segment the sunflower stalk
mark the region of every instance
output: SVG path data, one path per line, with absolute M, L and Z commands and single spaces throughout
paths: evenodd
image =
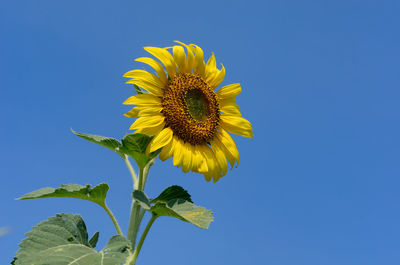
M 140 205 L 135 201 L 132 202 L 130 217 L 128 230 L 128 234 L 127 239 L 131 242 L 131 246 L 133 250 L 135 247 L 137 234 L 139 229 L 139 225 L 138 221 L 139 217 L 139 213 L 141 209 Z
M 128 230 L 128 239 L 131 243 L 132 249 L 135 249 L 137 236 L 139 231 L 141 222 L 145 213 L 145 211 L 140 205 L 137 201 L 133 200 L 132 203 L 130 218 Z M 145 182 L 146 182 L 149 170 L 149 168 L 154 162 L 154 160 L 152 160 L 148 163 L 147 163 L 145 167 L 141 168 L 140 169 L 139 173 L 138 182 L 136 186 L 135 184 L 135 190 L 144 191 Z
M 140 252 L 145 239 L 146 239 L 148 233 L 155 220 L 157 219 L 157 215 L 155 215 L 153 214 L 151 219 L 149 221 L 141 237 L 137 247 L 136 248 L 133 253 L 129 258 L 128 256 L 127 265 L 135 265 L 136 263 L 137 258 Z

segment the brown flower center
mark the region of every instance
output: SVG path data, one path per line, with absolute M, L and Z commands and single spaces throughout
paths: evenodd
M 220 113 L 218 101 L 216 95 L 210 87 L 202 78 L 195 74 L 188 74 L 186 73 L 177 75 L 169 81 L 168 86 L 164 93 L 162 100 L 162 112 L 165 117 L 166 125 L 171 128 L 175 135 L 184 141 L 194 145 L 203 144 L 210 141 L 214 136 L 220 120 Z

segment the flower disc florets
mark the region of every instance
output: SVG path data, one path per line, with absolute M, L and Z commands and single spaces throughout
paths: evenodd
M 168 82 L 168 87 L 165 91 L 162 100 L 163 113 L 165 117 L 166 126 L 169 126 L 172 130 L 180 139 L 193 145 L 202 144 L 211 140 L 214 136 L 220 120 L 220 114 L 219 105 L 215 94 L 207 83 L 198 75 L 184 73 L 176 76 Z

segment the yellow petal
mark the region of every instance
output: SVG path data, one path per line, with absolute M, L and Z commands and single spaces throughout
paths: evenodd
M 228 97 L 230 98 L 220 99 L 218 101 L 221 108 L 222 108 L 222 107 L 230 105 L 235 104 L 236 100 L 236 97 Z
M 202 145 L 198 147 L 202 148 L 200 150 L 205 158 L 208 168 L 208 170 L 204 175 L 207 181 L 210 181 L 212 177 L 213 178 L 218 176 L 219 178 L 221 171 L 217 162 L 214 154 L 208 145 Z
M 152 94 L 156 96 L 161 96 L 164 94 L 163 89 L 158 86 L 157 86 L 152 83 L 145 80 L 139 79 L 132 79 L 126 82 L 127 83 L 136 85 L 144 89 Z
M 163 147 L 161 151 L 159 156 L 160 160 L 164 161 L 170 158 L 173 154 L 173 144 L 175 143 L 172 139 L 167 145 Z
M 202 158 L 199 165 L 198 170 L 199 173 L 206 174 L 204 173 L 208 172 L 208 166 L 206 161 L 202 156 Z
M 169 143 L 172 140 L 173 136 L 173 131 L 168 127 L 163 130 L 156 136 L 155 136 L 149 144 L 147 148 L 146 153 L 148 154 L 157 150 L 163 147 Z
M 214 72 L 216 74 L 214 74 L 207 79 L 207 82 L 211 87 L 213 89 L 217 88 L 219 85 L 223 80 L 225 76 L 225 69 L 223 65 L 221 63 L 222 67 L 221 70 L 218 70 Z
M 233 104 L 226 105 L 228 104 L 221 105 L 220 103 L 220 108 L 223 113 L 231 115 L 241 116 L 240 108 L 237 104 L 233 103 Z
M 165 71 L 161 64 L 155 60 L 151 58 L 147 57 L 141 57 L 134 60 L 136 61 L 144 63 L 152 67 L 156 72 L 161 81 L 163 86 L 165 86 L 166 85 L 168 81 L 166 76 Z
M 161 116 L 147 116 L 138 118 L 131 126 L 130 129 L 138 129 L 148 127 L 155 127 L 164 123 L 164 121 L 165 117 L 160 115 Z
M 144 47 L 145 50 L 154 56 L 161 61 L 164 65 L 167 71 L 170 78 L 174 77 L 176 74 L 176 69 L 175 62 L 172 56 L 166 49 L 155 47 Z
M 207 63 L 205 67 L 205 76 L 207 80 L 209 76 L 214 75 L 216 70 L 217 70 L 216 65 L 216 61 L 214 53 L 213 52 Z
M 218 97 L 218 98 L 223 99 L 234 97 L 241 93 L 241 87 L 239 83 L 234 83 L 236 84 L 231 84 L 223 87 L 219 90 L 216 93 Z
M 147 105 L 145 106 L 138 106 L 133 108 L 128 112 L 124 114 L 124 116 L 129 117 L 149 116 L 160 115 L 162 108 L 163 107 L 156 105 Z
M 153 127 L 147 127 L 141 128 L 136 130 L 135 133 L 141 133 L 146 134 L 150 136 L 153 136 L 158 134 L 162 131 L 165 126 L 165 123 L 162 123 Z
M 199 46 L 192 44 L 191 43 L 190 47 L 195 54 L 194 63 L 193 67 L 194 71 L 200 75 L 200 76 L 204 77 L 205 72 L 205 68 L 204 55 L 203 51 Z
M 206 172 L 208 173 L 203 174 L 205 178 L 206 181 L 209 182 L 210 182 L 212 178 L 212 174 L 210 172 Z
M 216 61 L 214 53 L 213 52 L 207 63 L 205 67 L 205 76 L 206 82 L 210 85 L 212 89 L 214 89 L 221 83 L 225 76 L 225 69 L 223 65 L 222 66 L 221 70 L 219 70 L 216 66 Z
M 189 73 L 192 72 L 193 67 L 194 63 L 194 55 L 190 46 L 183 43 L 179 41 L 173 41 L 180 44 L 185 47 L 186 47 L 188 55 L 187 56 L 185 71 L 185 72 Z
M 124 116 L 129 117 L 138 117 L 139 115 L 138 116 L 139 112 L 139 108 L 138 110 L 136 106 L 135 108 L 132 108 L 131 110 L 124 114 Z
M 185 173 L 189 172 L 192 168 L 192 156 L 193 150 L 192 145 L 186 142 L 183 147 L 184 147 L 184 151 L 182 165 L 182 169 Z
M 224 153 L 220 146 L 221 145 L 216 144 L 214 140 L 213 142 L 211 142 L 212 149 L 214 150 L 214 153 L 217 161 L 222 171 L 222 176 L 226 175 L 227 171 L 227 161 Z
M 192 164 L 193 166 L 192 171 L 195 172 L 203 174 L 207 172 L 208 172 L 208 167 L 205 158 L 200 150 L 199 146 L 193 146 L 194 152 L 193 151 Z
M 124 74 L 124 77 L 138 79 L 148 82 L 162 89 L 164 87 L 163 84 L 159 78 L 155 75 L 144 70 L 133 70 Z
M 135 108 L 139 108 L 139 116 L 154 116 L 161 115 L 162 106 L 156 105 L 152 105 L 154 106 L 148 105 L 150 106 L 143 106 L 137 107 Z
M 198 174 L 198 170 L 200 162 L 200 157 L 198 155 L 199 151 L 198 153 L 197 148 L 194 144 L 194 146 L 192 146 L 192 170 L 193 172 L 197 172 Z
M 239 164 L 240 158 L 238 150 L 236 145 L 233 139 L 225 130 L 221 129 L 221 132 L 216 134 L 215 140 L 215 144 L 217 144 L 224 152 L 232 168 L 234 167 L 235 163 L 236 161 L 237 163 L 236 168 Z
M 151 94 L 145 93 L 141 94 L 139 94 L 131 97 L 126 100 L 123 104 L 128 105 L 161 105 L 161 98 L 155 96 Z
M 176 137 L 173 138 L 174 143 L 173 157 L 173 164 L 178 167 L 179 167 L 182 165 L 183 155 L 183 141 L 180 139 Z
M 226 130 L 232 133 L 242 136 L 250 138 L 254 137 L 253 136 L 252 128 L 251 123 L 242 117 L 224 114 L 223 114 L 219 117 L 221 117 L 221 126 Z
M 173 46 L 173 56 L 177 67 L 179 72 L 186 73 L 186 55 L 183 47 L 181 46 Z

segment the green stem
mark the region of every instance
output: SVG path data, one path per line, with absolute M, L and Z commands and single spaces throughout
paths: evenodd
M 135 250 L 132 256 L 132 257 L 129 258 L 128 264 L 131 265 L 135 265 L 137 258 L 140 252 L 145 239 L 150 229 L 157 217 L 156 215 L 152 215 L 152 217 L 146 227 Z
M 123 236 L 122 230 L 121 229 L 115 217 L 112 212 L 105 203 L 104 205 L 102 205 L 103 208 L 107 213 L 111 219 L 119 235 Z
M 146 164 L 146 165 L 143 170 L 143 174 L 142 179 L 143 177 L 142 186 L 142 191 L 144 190 L 148 175 L 150 167 L 153 165 L 156 158 L 156 157 L 154 158 Z
M 139 212 L 141 207 L 140 206 L 136 201 L 134 201 L 132 202 L 130 218 L 129 222 L 128 233 L 127 239 L 131 242 L 131 246 L 133 250 L 135 248 L 137 233 L 138 233 L 137 224 L 137 212 Z
M 134 189 L 137 189 L 138 182 L 136 174 L 131 164 L 127 155 L 126 154 L 123 158 L 132 176 L 133 181 L 134 185 Z
M 138 186 L 138 190 L 142 191 L 144 190 L 143 183 L 144 179 L 143 175 L 144 177 L 144 172 L 146 167 L 142 168 L 144 169 L 140 168 L 139 175 Z
M 141 209 L 139 215 L 137 224 L 138 226 L 140 225 L 146 211 L 145 209 Z M 138 230 L 139 230 L 139 227 L 135 228 Z
M 140 204 L 135 201 L 132 202 L 127 238 L 131 243 L 131 248 L 137 252 L 137 247 L 135 250 L 136 241 L 141 222 L 144 215 L 146 211 L 141 208 Z M 129 161 L 126 155 L 124 160 L 127 164 L 129 169 L 130 170 L 134 180 L 134 189 L 137 190 L 144 191 L 144 189 L 148 174 L 150 166 L 153 164 L 155 159 L 151 160 L 146 166 L 140 169 L 138 178 L 137 178 Z M 129 256 L 128 260 L 126 264 L 135 264 L 138 252 L 135 257 L 134 255 Z M 144 239 L 142 234 L 141 240 L 138 244 L 139 252 Z M 143 234 L 148 232 L 149 227 L 146 227 L 147 230 Z M 152 224 L 155 220 L 150 220 Z
M 128 230 L 128 239 L 131 243 L 132 249 L 134 249 L 135 248 L 136 240 L 138 232 L 140 225 L 141 218 L 140 217 L 140 212 L 141 208 L 140 204 L 133 200 L 132 204 L 130 218 Z M 143 191 L 143 175 L 144 169 L 140 168 L 138 185 L 137 189 Z

